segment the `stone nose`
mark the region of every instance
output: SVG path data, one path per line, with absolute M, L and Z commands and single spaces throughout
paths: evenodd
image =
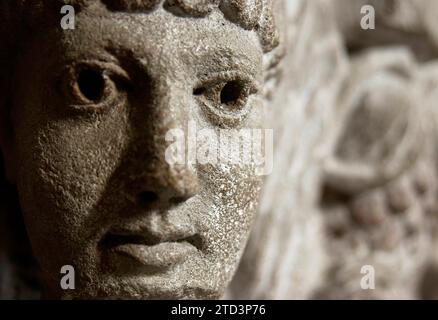
M 167 154 L 172 142 L 166 141 L 166 136 L 172 131 L 176 129 L 182 132 L 187 131 L 188 115 L 190 111 L 188 98 L 186 91 L 179 88 L 163 85 L 154 89 L 158 90 L 157 91 L 153 100 L 152 110 L 148 118 L 148 129 L 146 132 L 140 129 L 138 138 L 143 141 L 148 140 L 144 145 L 143 161 L 144 167 L 140 169 L 142 171 L 140 180 L 137 184 L 136 190 L 138 190 L 136 197 L 137 203 L 144 207 L 154 206 L 159 204 L 164 205 L 174 205 L 185 201 L 197 194 L 199 189 L 196 172 L 185 163 L 174 163 L 168 159 Z
M 138 185 L 136 199 L 138 204 L 143 207 L 147 207 L 159 205 L 172 206 L 186 201 L 197 194 L 199 190 L 199 185 L 196 175 L 189 168 L 179 168 L 166 164 L 162 164 L 155 167 L 154 171 L 149 171 L 147 175 Z

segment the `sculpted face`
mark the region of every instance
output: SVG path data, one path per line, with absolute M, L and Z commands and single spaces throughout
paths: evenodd
M 188 165 L 170 164 L 164 154 L 171 143 L 164 138 L 170 129 L 179 128 L 186 132 L 189 120 L 199 128 L 210 128 L 218 132 L 225 128 L 262 128 L 263 106 L 259 89 L 262 79 L 262 48 L 255 32 L 246 30 L 226 20 L 219 11 L 202 18 L 184 18 L 160 8 L 150 13 L 110 12 L 102 6 L 92 6 L 78 13 L 75 30 L 46 28 L 27 44 L 18 60 L 13 116 L 13 152 L 16 165 L 15 176 L 25 221 L 35 255 L 43 271 L 47 296 L 167 298 L 215 298 L 221 295 L 233 273 L 247 238 L 257 203 L 262 179 L 254 173 L 254 163 L 240 166 L 221 163 Z M 62 291 L 59 285 L 62 265 L 73 265 L 76 272 L 76 290 Z

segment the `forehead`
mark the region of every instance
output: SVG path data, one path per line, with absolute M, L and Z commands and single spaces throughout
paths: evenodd
M 253 31 L 248 31 L 226 20 L 220 12 L 216 11 L 204 18 L 192 18 L 176 16 L 162 9 L 158 9 L 151 13 L 136 13 L 101 11 L 95 12 L 81 12 L 77 17 L 75 30 L 60 30 L 66 58 L 75 59 L 117 53 L 128 53 L 153 65 L 169 63 L 176 63 L 199 64 L 206 60 L 210 67 L 217 63 L 231 67 L 247 68 L 252 74 L 260 71 L 263 53 L 257 34 Z

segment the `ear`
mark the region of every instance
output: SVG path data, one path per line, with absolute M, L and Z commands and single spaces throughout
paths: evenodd
M 5 102 L 0 100 L 0 149 L 3 155 L 4 160 L 4 164 L 5 174 L 6 178 L 10 183 L 15 184 L 16 180 L 16 168 L 15 153 L 13 139 L 13 134 L 11 118 L 8 111 L 9 109 Z

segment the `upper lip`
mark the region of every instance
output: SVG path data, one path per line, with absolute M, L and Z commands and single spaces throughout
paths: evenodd
M 175 228 L 167 228 L 160 230 L 153 230 L 147 227 L 137 227 L 135 228 L 123 226 L 119 227 L 114 227 L 110 229 L 102 239 L 102 244 L 108 247 L 115 247 L 126 244 L 135 244 L 149 246 L 154 246 L 163 243 L 178 243 L 187 242 L 199 250 L 201 250 L 203 245 L 201 236 L 197 233 L 189 230 L 182 230 Z

